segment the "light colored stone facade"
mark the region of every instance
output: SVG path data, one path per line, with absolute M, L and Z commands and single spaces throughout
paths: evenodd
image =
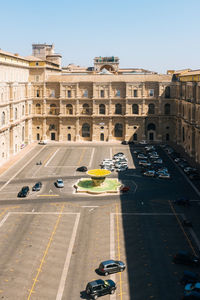
M 54 53 L 53 45 L 39 44 L 33 44 L 33 56 L 23 57 L 0 50 L 0 159 L 0 164 L 4 163 L 11 155 L 17 153 L 26 144 L 39 140 L 72 141 L 120 141 L 124 140 L 138 142 L 142 140 L 147 140 L 151 142 L 176 142 L 183 146 L 185 150 L 200 163 L 199 127 L 200 123 L 199 100 L 186 101 L 189 97 L 183 98 L 183 85 L 187 85 L 186 92 L 190 93 L 195 89 L 188 87 L 194 84 L 172 80 L 173 73 L 164 75 L 141 69 L 120 69 L 118 57 L 94 58 L 94 67 L 84 68 L 70 64 L 69 66 L 61 68 L 61 55 Z M 200 96 L 198 84 L 196 84 L 196 92 L 192 98 L 196 99 Z M 181 78 L 181 74 L 177 74 L 177 78 Z M 183 129 L 185 138 L 183 142 Z

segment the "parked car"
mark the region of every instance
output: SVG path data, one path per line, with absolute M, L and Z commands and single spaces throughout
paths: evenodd
M 101 262 L 98 269 L 99 273 L 100 273 L 106 276 L 109 274 L 116 273 L 116 272 L 120 272 L 124 271 L 126 267 L 124 263 L 122 261 L 112 260 L 109 260 Z
M 120 189 L 121 192 L 128 192 L 130 189 L 130 187 L 128 186 L 122 186 Z
M 128 168 L 128 166 L 123 165 L 119 167 L 115 170 L 118 172 L 126 171 Z
M 79 167 L 75 170 L 81 172 L 86 172 L 88 170 L 86 166 L 82 166 L 80 167 Z
M 199 257 L 196 256 L 186 251 L 179 251 L 173 258 L 173 262 L 177 264 L 181 264 L 194 266 L 198 266 L 200 265 L 200 261 Z
M 36 184 L 32 187 L 32 191 L 40 191 L 41 187 L 42 187 L 42 183 L 40 182 L 39 182 L 35 183 Z
M 199 171 L 195 168 L 191 167 L 186 167 L 186 169 L 185 167 L 183 171 L 188 175 L 193 173 L 197 173 Z
M 188 176 L 190 180 L 200 180 L 200 175 L 197 173 L 192 173 Z
M 116 289 L 116 285 L 115 282 L 109 279 L 110 280 L 103 280 L 99 279 L 88 283 L 86 287 L 86 294 L 93 299 L 97 299 L 100 295 L 101 296 L 109 294 L 114 294 Z
M 189 167 L 189 166 L 187 162 L 180 162 L 178 163 L 179 167 L 181 167 L 183 169 L 187 168 L 185 167 Z
M 46 145 L 47 143 L 47 141 L 45 140 L 41 140 L 37 143 L 41 145 Z
M 29 192 L 29 187 L 27 186 L 26 186 L 22 187 L 22 188 L 18 194 L 18 197 L 27 197 L 27 196 Z
M 147 166 L 151 166 L 151 162 L 150 164 L 147 160 L 139 160 L 139 165 Z
M 124 141 L 121 142 L 122 145 L 128 145 L 128 142 L 124 140 Z
M 181 284 L 184 285 L 188 284 L 189 283 L 195 283 L 199 281 L 200 280 L 199 275 L 199 274 L 194 272 L 188 271 L 184 271 L 183 276 L 180 281 Z
M 145 140 L 141 140 L 139 143 L 139 144 L 144 145 L 148 144 L 147 143 L 147 141 Z
M 191 291 L 193 292 L 190 292 L 182 297 L 182 300 L 200 300 L 200 293 L 196 291 Z
M 160 174 L 159 173 L 158 178 L 165 179 L 170 179 L 171 177 L 169 173 L 165 172 L 164 172 Z
M 195 282 L 197 283 L 187 283 L 184 289 L 185 294 L 188 294 L 189 292 L 196 291 L 200 293 L 200 282 Z
M 154 162 L 152 163 L 157 164 L 163 164 L 163 160 L 160 158 L 158 158 L 152 161 Z
M 141 153 L 139 154 L 138 154 L 137 158 L 140 159 L 145 159 L 149 158 L 145 155 Z
M 56 184 L 57 187 L 59 188 L 63 188 L 64 187 L 64 183 L 62 179 L 57 179 Z
M 156 173 L 154 170 L 150 170 L 146 171 L 142 174 L 145 176 L 151 177 L 155 177 Z
M 182 198 L 179 198 L 175 200 L 174 201 L 175 204 L 180 205 L 187 206 L 185 205 L 190 205 L 190 201 L 189 198 L 185 197 L 180 197 Z

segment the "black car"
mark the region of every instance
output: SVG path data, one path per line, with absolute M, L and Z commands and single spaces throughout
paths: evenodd
M 115 282 L 109 279 L 110 280 L 103 280 L 99 279 L 88 283 L 86 287 L 86 293 L 89 297 L 93 299 L 97 299 L 100 295 L 101 296 L 109 294 L 114 294 L 115 290 L 116 290 L 116 286 Z
M 81 172 L 86 172 L 88 170 L 86 166 L 82 166 L 80 167 L 79 167 L 75 170 Z
M 120 272 L 124 271 L 126 266 L 125 265 L 122 261 L 108 260 L 106 261 L 104 261 L 100 263 L 98 271 L 102 274 L 106 276 L 109 274 L 116 273 L 116 272 Z
M 41 182 L 37 182 L 32 188 L 32 191 L 40 191 L 41 187 L 42 187 L 42 183 Z
M 128 142 L 124 140 L 124 141 L 121 142 L 122 145 L 128 145 Z
M 177 264 L 181 264 L 195 266 L 200 266 L 200 258 L 186 251 L 182 251 L 178 252 L 175 256 L 174 255 L 173 262 Z
M 192 291 L 183 296 L 182 300 L 200 300 L 200 293 L 196 291 Z
M 193 272 L 189 271 L 184 271 L 183 276 L 180 281 L 181 284 L 184 285 L 188 284 L 189 283 L 195 283 L 199 281 L 199 277 L 198 273 Z
M 192 173 L 188 176 L 190 180 L 200 180 L 200 175 L 197 173 Z
M 23 186 L 21 190 L 18 194 L 18 197 L 26 197 L 28 195 L 29 191 L 29 187 L 28 186 L 24 186 L 24 188 Z

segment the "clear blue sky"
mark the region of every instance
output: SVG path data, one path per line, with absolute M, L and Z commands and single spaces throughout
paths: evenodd
M 19 0 L 1 1 L 1 11 L 0 26 L 1 30 L 0 41 L 0 49 L 26 56 L 32 53 L 32 43 L 54 43 L 56 52 L 63 55 L 63 66 L 72 63 L 84 66 L 92 66 L 94 56 L 118 56 L 120 60 L 120 67 L 140 67 L 165 73 L 167 69 L 176 69 L 189 68 L 196 69 L 200 68 L 199 56 L 200 50 L 200 41 L 199 37 L 200 27 L 200 0 L 103 0 L 99 1 L 93 0 Z

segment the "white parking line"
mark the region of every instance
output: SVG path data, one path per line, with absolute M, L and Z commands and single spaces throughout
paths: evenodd
M 115 222 L 114 224 L 115 213 L 111 213 L 110 216 L 110 259 L 115 259 Z M 111 278 L 115 283 L 116 279 L 116 276 L 117 275 L 113 274 L 112 273 Z M 110 295 L 110 299 L 115 300 L 116 298 L 116 293 L 112 294 L 114 295 Z
M 43 150 L 43 146 L 40 150 L 40 151 L 37 152 L 25 165 L 22 165 L 24 166 L 17 171 L 19 172 L 17 172 L 3 185 L 0 189 L 1 192 L 4 188 L 6 186 L 21 172 L 37 155 Z
M 68 250 L 65 262 L 63 269 L 57 294 L 56 300 L 61 300 L 62 298 L 65 286 L 65 283 L 68 271 L 71 258 L 72 252 L 74 245 L 77 231 L 80 218 L 80 213 L 78 213 L 76 217 L 76 218 L 72 234 L 70 241 Z
M 60 149 L 58 148 L 55 152 L 46 163 L 44 167 L 48 166 L 49 162 L 51 162 L 51 161 L 56 154 Z
M 94 156 L 95 148 L 94 149 L 93 147 L 91 156 L 90 161 L 88 166 L 90 169 L 92 162 Z

